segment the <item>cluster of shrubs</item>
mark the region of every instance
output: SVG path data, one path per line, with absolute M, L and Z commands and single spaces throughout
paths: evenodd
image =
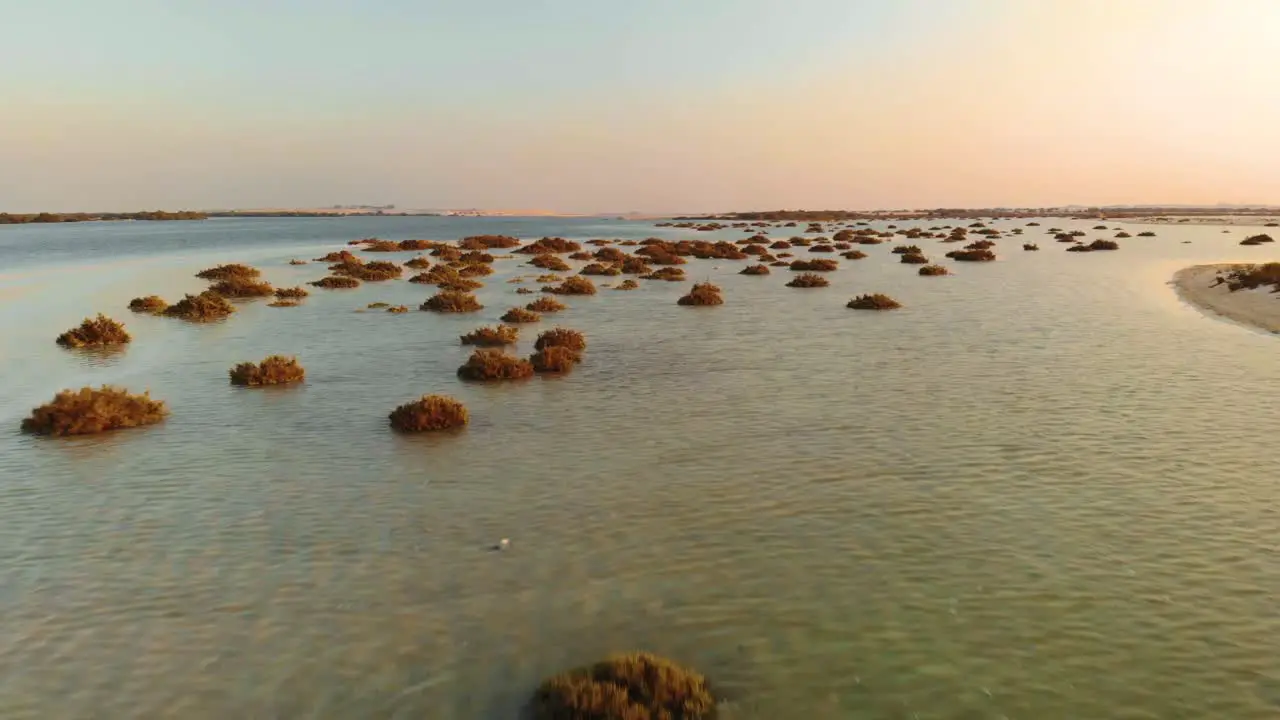
M 819 272 L 831 272 L 838 269 L 838 263 L 836 260 L 827 258 L 818 258 L 807 260 L 797 260 L 791 263 L 790 267 L 792 271 Z
M 771 272 L 768 266 L 763 264 L 758 264 L 754 265 L 748 266 L 738 274 L 747 275 L 767 275 Z
M 555 313 L 567 309 L 567 306 L 554 298 L 548 297 L 543 297 L 526 305 L 525 309 L 532 312 L 541 313 Z
M 1272 287 L 1273 291 L 1280 292 L 1280 262 L 1269 262 L 1271 263 L 1235 266 L 1220 274 L 1215 284 L 1225 283 L 1230 291 L 1237 291 L 1243 289 L 1256 289 L 1262 287 Z
M 335 275 L 331 275 L 317 281 L 309 282 L 310 285 L 324 289 L 352 289 L 360 286 L 360 281 L 351 277 Z
M 922 276 L 943 276 L 951 274 L 945 266 L 933 264 L 923 265 L 917 273 Z
M 538 313 L 524 308 L 516 307 L 508 310 L 500 319 L 506 323 L 531 323 L 540 321 L 541 317 Z
M 225 297 L 211 291 L 206 291 L 197 295 L 188 294 L 181 300 L 165 309 L 162 313 L 164 316 L 177 318 L 195 322 L 207 322 L 225 318 L 234 312 L 235 308 Z
M 544 287 L 542 291 L 554 294 L 565 295 L 594 295 L 597 291 L 596 287 L 589 278 L 581 276 L 573 276 L 565 279 L 560 285 Z
M 1111 240 L 1098 239 L 1087 245 L 1080 244 L 1067 248 L 1067 252 L 1085 252 L 1100 251 L 1115 250 L 1119 249 L 1119 244 Z
M 847 307 L 852 309 L 881 310 L 896 309 L 901 307 L 901 304 L 887 295 L 877 293 L 875 294 L 865 294 L 854 298 L 847 303 Z
M 168 307 L 168 303 L 158 296 L 152 295 L 150 296 L 140 297 L 132 299 L 128 306 L 129 310 L 136 312 L 142 312 L 155 314 L 163 312 Z
M 613 289 L 625 291 L 637 289 L 639 285 L 637 281 L 633 279 L 626 279 Z
M 305 377 L 305 370 L 295 357 L 271 355 L 259 363 L 246 362 L 238 364 L 229 370 L 230 381 L 232 385 L 252 387 L 293 383 L 302 381 Z
M 527 254 L 557 254 L 577 252 L 583 248 L 579 243 L 556 237 L 544 237 L 528 245 L 515 249 L 514 253 Z
M 677 304 L 683 306 L 711 306 L 724 304 L 720 288 L 714 284 L 708 283 L 695 283 L 687 294 L 678 299 Z
M 431 311 L 443 313 L 456 313 L 478 311 L 484 309 L 475 296 L 469 293 L 456 290 L 441 290 L 423 303 L 419 308 L 424 311 Z
M 123 324 L 99 313 L 95 318 L 85 318 L 80 325 L 61 334 L 56 339 L 56 344 L 70 348 L 102 347 L 128 344 L 132 339 L 130 335 L 125 329 Z
M 641 276 L 641 279 L 652 280 L 660 280 L 672 282 L 684 281 L 686 278 L 683 269 L 671 266 L 666 266 L 649 273 Z
M 21 431 L 32 434 L 54 436 L 84 435 L 153 424 L 162 421 L 168 413 L 164 403 L 150 398 L 149 394 L 135 395 L 123 389 L 104 385 L 99 388 L 85 387 L 77 391 L 65 390 L 57 393 L 52 401 L 33 409 L 30 416 L 21 422 Z
M 461 344 L 483 347 L 496 347 L 514 344 L 518 341 L 519 328 L 508 325 L 499 325 L 497 326 L 483 326 L 461 336 L 460 340 Z
M 813 273 L 803 273 L 796 276 L 786 284 L 788 287 L 799 288 L 812 288 L 825 287 L 829 285 L 829 281 L 823 276 Z
M 606 660 L 547 679 L 535 691 L 531 706 L 533 716 L 538 720 L 710 720 L 716 716 L 716 701 L 705 676 L 653 654 L 638 653 L 611 657 Z
M 445 430 L 465 426 L 469 421 L 469 414 L 464 405 L 453 398 L 439 395 L 425 395 L 417 400 L 400 406 L 391 412 L 389 418 L 391 427 L 401 432 L 412 433 Z
M 988 249 L 969 249 L 967 250 L 959 250 L 946 253 L 946 257 L 959 261 L 968 262 L 988 262 L 993 261 L 997 258 L 994 253 Z
M 1241 241 L 1239 245 L 1248 246 L 1256 246 L 1268 243 L 1274 242 L 1273 238 L 1267 234 L 1256 234 L 1248 237 Z

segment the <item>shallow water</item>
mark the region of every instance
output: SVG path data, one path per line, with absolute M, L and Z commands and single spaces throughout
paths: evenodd
M 711 676 L 731 718 L 1274 718 L 1280 710 L 1280 466 L 1277 340 L 1183 306 L 1166 282 L 1177 267 L 1239 257 L 1276 258 L 1272 249 L 1236 247 L 1247 228 L 1155 227 L 1160 237 L 1123 240 L 1119 253 L 1068 254 L 1043 231 L 1096 225 L 1052 219 L 1026 232 L 1043 250 L 1025 254 L 1017 237 L 1000 239 L 996 264 L 953 264 L 954 277 L 920 278 L 882 244 L 833 275 L 830 289 L 789 290 L 785 270 L 763 278 L 737 276 L 738 261 L 690 261 L 690 279 L 715 278 L 727 301 L 716 309 L 675 306 L 687 284 L 642 281 L 642 290 L 568 299 L 571 309 L 540 324 L 574 326 L 589 335 L 587 361 L 571 376 L 492 386 L 459 384 L 457 335 L 525 301 L 505 279 L 526 269 L 506 259 L 478 295 L 487 309 L 467 316 L 354 312 L 374 300 L 417 306 L 431 289 L 396 280 L 349 291 L 317 291 L 297 309 L 247 303 L 227 322 L 204 327 L 127 313 L 130 297 L 200 290 L 194 271 L 219 262 L 253 262 L 278 286 L 320 278 L 323 265 L 287 266 L 361 237 L 450 239 L 483 232 L 577 237 L 691 237 L 690 232 L 615 221 L 410 218 L 343 218 L 0 227 L 0 613 L 0 718 L 512 718 L 540 677 L 620 649 L 649 649 L 697 666 Z M 150 390 L 174 410 L 163 425 L 87 438 L 48 440 L 19 435 L 18 420 L 60 388 L 105 383 Z M 470 407 L 473 424 L 459 435 L 404 438 L 387 431 L 386 414 L 395 405 L 430 391 L 455 395 Z M 135 342 L 106 358 L 63 351 L 51 339 L 97 310 L 127 322 Z M 264 391 L 229 387 L 227 367 L 274 352 L 300 355 L 309 375 L 305 386 Z M 849 311 L 843 303 L 860 292 L 888 292 L 906 306 L 890 313 Z M 519 352 L 528 353 L 538 326 L 526 326 Z M 936 259 L 954 246 L 919 242 Z M 738 239 L 741 230 L 692 236 Z M 488 552 L 504 536 L 511 550 Z

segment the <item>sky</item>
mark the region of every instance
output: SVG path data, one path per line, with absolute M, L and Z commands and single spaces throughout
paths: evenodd
M 698 212 L 787 208 L 874 209 L 1148 203 L 1280 203 L 1280 0 L 435 0 L 0 0 L 5 36 L 0 56 L 0 212 L 294 207 L 393 203 L 402 208 L 542 209 L 569 212 Z

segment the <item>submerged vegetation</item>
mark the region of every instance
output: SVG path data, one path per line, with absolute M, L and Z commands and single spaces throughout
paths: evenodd
M 274 294 L 274 289 L 269 283 L 242 276 L 231 276 L 210 286 L 209 291 L 228 298 L 253 298 L 270 296 Z
M 740 274 L 745 275 L 767 275 L 771 272 L 768 266 L 763 264 L 758 264 L 754 265 L 748 266 L 738 273 Z
M 536 350 L 528 359 L 536 373 L 566 373 L 581 361 L 581 353 L 569 347 L 552 345 Z
M 695 671 L 658 656 L 645 653 L 614 656 L 588 667 L 580 668 L 545 680 L 535 692 L 531 706 L 534 720 L 710 720 L 716 715 L 716 702 L 705 677 Z
M 531 376 L 535 372 L 529 360 L 510 355 L 499 349 L 481 349 L 475 351 L 457 371 L 458 378 L 473 381 L 490 381 L 519 379 Z
M 168 303 L 158 296 L 152 295 L 150 296 L 140 297 L 132 299 L 127 307 L 134 312 L 159 313 L 168 308 Z
M 420 306 L 420 310 L 444 313 L 456 313 L 478 311 L 484 309 L 475 296 L 467 292 L 455 290 L 442 290 L 431 297 Z
M 838 263 L 836 260 L 827 258 L 819 258 L 807 260 L 797 260 L 792 262 L 790 266 L 791 270 L 796 271 L 819 272 L 831 272 L 838 269 Z
M 950 271 L 945 266 L 933 264 L 928 264 L 919 268 L 918 274 L 922 276 L 942 276 L 949 275 Z
M 80 325 L 61 334 L 56 339 L 56 344 L 70 348 L 101 347 L 128 344 L 132 339 L 130 335 L 125 329 L 123 324 L 99 313 L 95 318 L 85 318 Z
M 515 307 L 508 310 L 500 319 L 506 323 L 531 323 L 540 321 L 541 317 L 538 313 L 519 307 Z
M 289 288 L 279 288 L 274 291 L 275 297 L 282 299 L 301 299 L 309 296 L 309 292 L 300 286 Z
M 567 309 L 567 306 L 554 298 L 547 297 L 543 297 L 526 305 L 526 310 L 539 313 L 553 313 Z
M 678 299 L 677 304 L 683 306 L 711 306 L 724 304 L 720 288 L 712 283 L 695 283 L 687 294 Z
M 900 308 L 901 304 L 887 295 L 877 293 L 875 294 L 865 294 L 854 298 L 847 303 L 847 307 L 853 309 L 876 310 L 887 310 Z
M 22 421 L 21 430 L 29 434 L 60 436 L 91 434 L 158 423 L 164 419 L 168 412 L 163 402 L 152 400 L 148 394 L 134 395 L 123 389 L 104 385 L 100 388 L 84 387 L 77 391 L 65 390 L 57 393 L 52 401 L 33 409 L 30 416 Z
M 360 286 L 360 281 L 351 277 L 332 275 L 310 283 L 313 286 L 325 289 L 352 289 Z
M 305 369 L 301 366 L 296 357 L 277 355 L 270 355 L 259 363 L 246 362 L 238 364 L 229 370 L 230 381 L 231 385 L 254 387 L 301 382 L 305 377 Z
M 786 284 L 788 287 L 799 288 L 814 288 L 825 287 L 829 285 L 829 281 L 823 276 L 812 273 L 803 273 L 794 277 L 791 281 Z
M 535 343 L 535 349 L 540 350 L 553 346 L 569 348 L 577 352 L 583 352 L 586 348 L 585 336 L 579 331 L 571 329 L 559 327 L 540 333 Z
M 445 430 L 465 426 L 469 421 L 469 414 L 464 405 L 451 397 L 439 395 L 425 395 L 419 399 L 398 407 L 390 413 L 389 420 L 392 429 L 403 432 L 424 432 Z
M 244 278 L 249 279 L 259 277 L 261 273 L 258 269 L 242 264 L 225 264 L 206 269 L 196 273 L 196 277 L 207 280 L 227 280 L 233 278 Z
M 493 347 L 514 344 L 518 341 L 519 329 L 508 325 L 499 325 L 497 326 L 483 326 L 466 334 L 460 336 L 460 344 L 465 345 L 471 345 L 483 347 Z
M 211 291 L 206 291 L 197 295 L 188 294 L 181 300 L 164 310 L 162 314 L 169 317 L 174 317 L 190 321 L 201 322 L 212 321 L 226 317 L 235 312 L 235 308 L 225 297 Z
M 594 295 L 597 291 L 596 287 L 589 278 L 581 276 L 571 276 L 563 281 L 560 285 L 543 288 L 544 292 L 562 295 Z
M 1274 242 L 1273 238 L 1267 234 L 1258 234 L 1247 237 L 1238 244 L 1246 246 L 1256 246 Z

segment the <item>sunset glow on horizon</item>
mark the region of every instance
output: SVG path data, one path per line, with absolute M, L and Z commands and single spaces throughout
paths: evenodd
M 684 212 L 782 208 L 904 208 L 1166 203 L 1280 203 L 1280 84 L 1273 79 L 1280 4 L 1272 0 L 863 0 L 720 0 L 638 3 L 553 0 L 542 4 L 327 0 L 273 3 L 136 0 L 52 0 L 7 7 L 11 35 L 0 50 L 7 104 L 0 125 L 0 212 L 319 206 L 341 203 L 394 203 L 403 208 L 539 208 L 570 212 Z

